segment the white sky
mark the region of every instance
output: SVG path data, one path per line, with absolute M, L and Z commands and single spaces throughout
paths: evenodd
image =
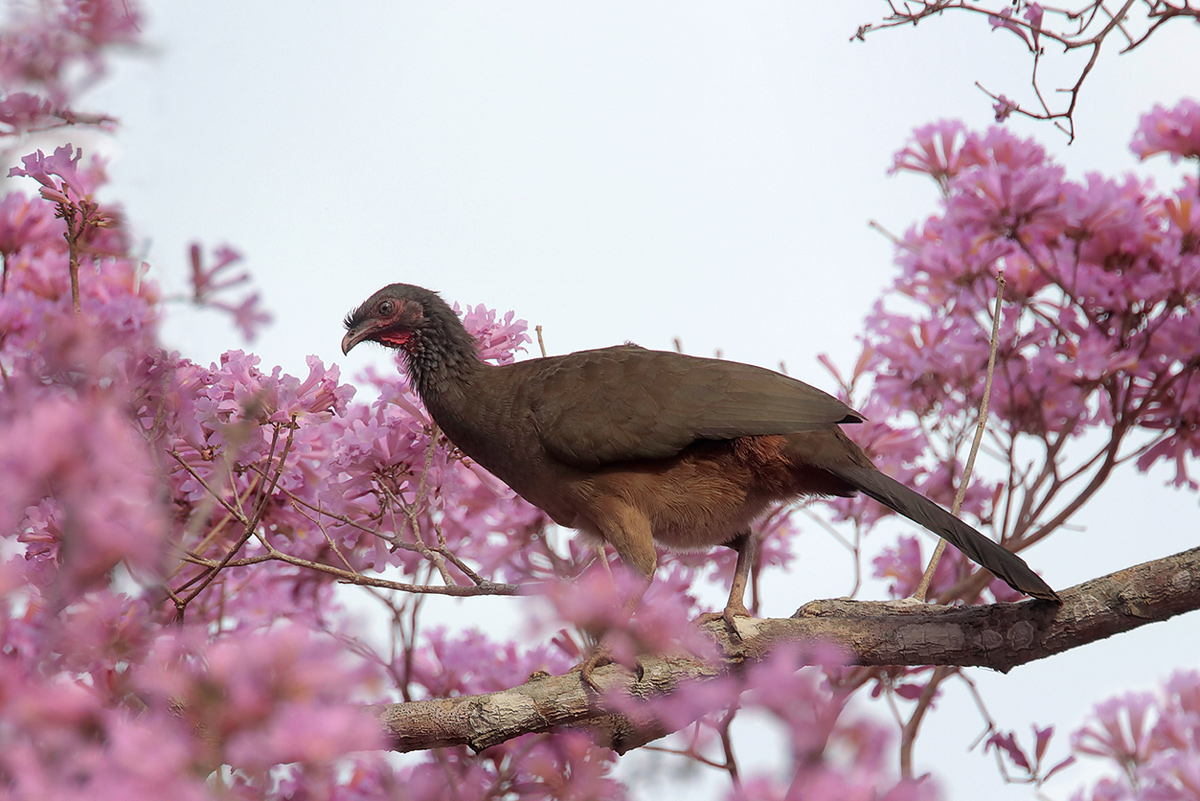
M 542 325 L 551 353 L 626 342 L 667 349 L 677 335 L 689 351 L 775 366 L 783 359 L 793 374 L 832 389 L 814 356 L 824 351 L 848 367 L 865 312 L 893 275 L 890 243 L 866 226 L 872 218 L 898 234 L 936 209 L 933 185 L 911 176 L 887 177 L 890 159 L 916 125 L 952 116 L 979 128 L 991 123 L 991 105 L 973 82 L 1020 99 L 1028 96 L 1027 62 L 1015 38 L 953 16 L 850 43 L 854 29 L 885 11 L 884 2 L 507 2 L 307 4 L 216 2 L 150 4 L 146 40 L 152 51 L 128 58 L 83 106 L 116 114 L 123 124 L 113 151 L 111 197 L 123 202 L 157 278 L 170 289 L 184 288 L 187 243 L 230 244 L 242 251 L 277 321 L 253 346 L 267 364 L 304 376 L 307 353 L 344 365 L 347 380 L 383 353 L 362 348 L 344 360 L 339 351 L 341 316 L 380 286 L 395 281 L 423 284 L 465 304 L 485 303 Z M 1027 736 L 1029 722 L 1073 728 L 1092 704 L 1127 685 L 1152 683 L 1177 666 L 1195 665 L 1200 617 L 1193 614 L 1001 675 L 973 672 L 1001 725 Z M 1016 132 L 1035 135 L 1078 176 L 1087 170 L 1153 172 L 1169 187 L 1178 173 L 1165 160 L 1138 166 L 1126 147 L 1140 113 L 1194 91 L 1200 63 L 1194 27 L 1168 26 L 1155 43 L 1127 57 L 1102 59 L 1079 106 L 1076 145 L 1045 124 L 1010 122 Z M 1078 521 L 1085 530 L 1061 533 L 1027 555 L 1057 588 L 1196 544 L 1197 499 L 1128 470 Z M 990 759 L 964 750 L 982 727 L 965 692 L 952 691 L 918 744 L 918 765 L 935 771 L 955 798 L 1028 799 L 1029 788 L 1002 786 Z M 768 612 L 784 616 L 810 598 L 843 594 L 850 584 L 849 562 L 815 532 L 802 540 L 804 560 Z M 179 309 L 165 329 L 168 343 L 201 362 L 243 345 L 222 318 Z M 1082 778 L 1077 771 L 1053 790 L 1060 799 Z M 490 600 L 454 607 L 475 616 Z M 665 782 L 652 790 L 663 799 L 678 797 Z

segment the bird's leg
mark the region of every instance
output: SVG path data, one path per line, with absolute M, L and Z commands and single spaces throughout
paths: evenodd
M 594 545 L 598 560 L 613 586 L 615 587 L 615 580 L 607 557 L 607 553 L 604 544 L 599 542 Z
M 735 617 L 750 617 L 751 615 L 744 605 L 744 597 L 752 566 L 756 558 L 759 540 L 746 530 L 725 545 L 735 550 L 737 558 L 728 602 L 722 612 L 704 613 L 698 619 L 701 624 L 719 619 L 723 619 L 729 632 L 735 637 L 740 636 L 735 621 Z
M 623 619 L 614 628 L 626 627 L 653 578 L 657 560 L 649 521 L 637 509 L 611 498 L 609 502 L 594 508 L 595 522 L 604 539 L 614 547 L 624 564 L 642 577 L 643 582 L 639 590 L 631 595 L 623 604 Z M 604 632 L 598 638 L 592 651 L 579 667 L 583 681 L 596 692 L 601 691 L 592 674 L 596 668 L 613 662 L 609 632 Z M 642 663 L 634 657 L 634 668 L 638 681 L 643 677 Z M 608 565 L 605 559 L 604 565 L 607 571 Z M 618 586 L 614 580 L 613 589 Z
M 645 588 L 640 592 L 636 593 L 623 604 L 623 619 L 607 631 L 591 634 L 594 643 L 587 657 L 580 663 L 579 668 L 582 680 L 593 690 L 598 693 L 603 692 L 603 688 L 596 682 L 593 674 L 595 669 L 614 662 L 611 632 L 613 628 L 619 629 L 627 627 L 643 596 Z M 638 682 L 643 678 L 644 668 L 639 657 L 634 653 L 632 668 Z
M 733 617 L 749 617 L 750 615 L 744 604 L 745 591 L 749 580 L 751 569 L 757 555 L 758 540 L 747 530 L 741 533 L 728 545 L 735 550 L 737 556 L 730 594 L 722 616 L 733 629 Z

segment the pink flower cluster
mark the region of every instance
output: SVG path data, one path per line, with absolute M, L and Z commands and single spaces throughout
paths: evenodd
M 0 573 L 4 591 L 0 694 L 6 751 L 0 769 L 20 797 L 207 797 L 206 779 L 222 763 L 236 768 L 224 790 L 240 797 L 268 797 L 288 780 L 341 788 L 332 760 L 352 750 L 382 747 L 379 725 L 354 705 L 384 693 L 372 662 L 349 658 L 347 620 L 333 593 L 334 578 L 392 566 L 424 581 L 434 557 L 475 551 L 489 574 L 549 574 L 511 542 L 514 532 L 537 538 L 542 516 L 463 462 L 416 411 L 415 398 L 394 387 L 371 404 L 350 405 L 353 389 L 339 382 L 338 370 L 310 357 L 307 377 L 260 370 L 257 357 L 233 350 L 207 368 L 161 349 L 156 336 L 162 296 L 127 253 L 118 228 L 98 226 L 99 216 L 81 218 L 80 313 L 72 311 L 63 223 L 53 210 L 88 198 L 104 175 L 69 146 L 27 158 L 17 176 L 36 179 L 44 191 L 32 199 L 12 191 L 4 197 L 0 357 L 5 379 L 0 401 L 0 518 L 13 537 Z M 499 359 L 523 340 L 522 324 L 479 309 L 469 318 Z M 225 252 L 216 267 L 198 271 L 197 291 L 216 291 L 232 256 Z M 473 572 L 458 560 L 452 580 L 468 581 Z M 311 564 L 342 571 L 325 575 Z
M 847 393 L 870 392 L 864 410 L 874 422 L 850 433 L 861 438 L 882 468 L 947 505 L 953 497 L 983 397 L 998 274 L 1003 273 L 1005 286 L 985 453 L 997 455 L 968 489 L 963 508 L 998 537 L 1020 549 L 1055 531 L 1102 484 L 1117 464 L 1135 455 L 1140 470 L 1162 461 L 1175 466 L 1175 484 L 1197 488 L 1189 466 L 1200 453 L 1200 388 L 1192 378 L 1199 366 L 1200 330 L 1195 311 L 1200 300 L 1200 206 L 1194 177 L 1173 192 L 1159 193 L 1147 181 L 1090 174 L 1073 180 L 1037 144 L 996 127 L 978 134 L 955 122 L 940 122 L 917 130 L 911 143 L 896 155 L 894 170 L 928 174 L 943 191 L 942 210 L 905 233 L 896 250 L 902 273 L 868 318 L 862 357 L 846 386 Z M 1164 151 L 1180 158 L 1193 155 L 1193 100 L 1169 110 L 1157 109 L 1145 117 L 1134 147 L 1143 154 Z M 913 581 L 919 551 L 891 551 L 876 564 L 904 592 Z M 939 580 L 948 591 L 967 578 L 968 562 Z M 843 514 L 863 517 L 853 504 L 841 503 Z M 1100 447 L 1081 444 L 1094 435 Z
M 1091 720 L 1073 735 L 1072 742 L 1076 753 L 1105 760 L 1117 770 L 1116 774 L 1102 779 L 1088 791 L 1081 791 L 1074 796 L 1075 801 L 1166 801 L 1200 796 L 1200 671 L 1177 671 L 1155 692 L 1130 692 L 1100 703 L 1093 710 Z
M 1185 158 L 1200 159 L 1200 102 L 1185 98 L 1174 108 L 1169 109 L 1157 104 L 1152 111 L 1142 117 L 1131 145 L 1133 152 L 1143 159 L 1158 153 L 1167 153 L 1174 162 Z
M 1045 12 L 1042 6 L 1036 3 L 1029 3 L 1023 1 L 1019 3 L 1015 1 L 1010 8 L 1004 8 L 996 14 L 990 14 L 987 19 L 993 30 L 1000 29 L 1008 30 L 1022 39 L 1032 52 L 1038 50 L 1042 24 Z M 1021 16 L 1027 21 L 1027 25 L 1018 25 L 1013 19 L 1014 10 L 1018 10 L 1021 6 L 1025 6 Z
M 30 131 L 81 122 L 110 124 L 107 118 L 77 113 L 70 106 L 73 96 L 104 73 L 106 50 L 114 46 L 134 44 L 140 31 L 141 21 L 135 5 L 125 0 L 74 0 L 70 2 L 18 4 L 6 10 L 9 18 L 5 28 L 0 31 L 0 135 L 19 135 Z
M 242 259 L 241 254 L 227 246 L 217 248 L 215 254 L 216 263 L 209 267 L 204 266 L 200 245 L 193 244 L 190 249 L 192 296 L 191 300 L 198 306 L 207 306 L 230 314 L 245 339 L 249 342 L 253 341 L 259 328 L 269 324 L 272 319 L 270 313 L 261 308 L 259 293 L 255 292 L 248 295 L 235 305 L 227 300 L 216 298 L 217 294 L 233 288 L 246 285 L 250 280 L 249 272 L 245 271 L 230 275 L 229 270 Z

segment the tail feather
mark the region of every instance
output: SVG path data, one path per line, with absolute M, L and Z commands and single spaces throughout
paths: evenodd
M 1017 590 L 1033 597 L 1049 600 L 1059 600 L 1058 594 L 1019 557 L 957 518 L 937 504 L 872 467 L 849 465 L 829 470 L 852 484 L 865 494 L 939 535 L 973 561 L 987 569 Z

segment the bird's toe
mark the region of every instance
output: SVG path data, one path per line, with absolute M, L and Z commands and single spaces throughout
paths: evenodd
M 736 618 L 749 618 L 753 616 L 741 603 L 728 604 L 722 611 L 703 613 L 696 619 L 701 626 L 719 620 L 723 621 L 727 630 L 732 637 L 739 639 L 741 635 L 736 622 Z

